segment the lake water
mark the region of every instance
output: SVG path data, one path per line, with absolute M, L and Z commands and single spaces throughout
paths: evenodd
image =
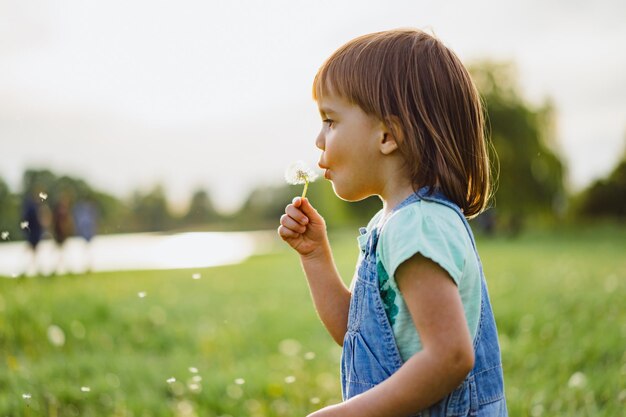
M 83 239 L 76 237 L 68 239 L 61 250 L 51 239 L 43 240 L 38 246 L 35 262 L 26 242 L 3 242 L 0 246 L 0 276 L 15 277 L 24 273 L 28 275 L 72 272 L 81 273 L 88 269 L 95 271 L 196 268 L 238 263 L 253 255 L 269 251 L 276 242 L 276 233 L 272 231 L 261 231 L 257 232 L 197 232 L 173 234 L 146 233 L 142 234 L 107 235 L 96 236 L 88 245 Z

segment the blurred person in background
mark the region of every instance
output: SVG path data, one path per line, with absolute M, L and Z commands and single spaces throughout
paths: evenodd
M 58 256 L 56 270 L 52 273 L 62 274 L 67 272 L 65 263 L 64 246 L 65 242 L 73 233 L 74 227 L 71 209 L 71 198 L 67 191 L 62 191 L 52 209 L 52 233 L 55 241 L 58 247 Z
M 90 243 L 95 235 L 97 227 L 97 220 L 98 214 L 97 209 L 93 201 L 90 197 L 86 197 L 75 204 L 73 211 L 74 227 L 77 235 L 84 239 L 85 243 L 84 258 L 84 267 L 87 272 L 91 272 L 93 269 L 93 256 L 91 252 L 91 247 Z
M 39 267 L 37 257 L 37 249 L 43 234 L 45 221 L 42 217 L 44 208 L 41 202 L 39 195 L 41 191 L 39 187 L 34 187 L 33 189 L 27 190 L 24 194 L 22 205 L 22 212 L 20 226 L 27 242 L 27 259 L 23 275 L 33 276 L 39 273 Z

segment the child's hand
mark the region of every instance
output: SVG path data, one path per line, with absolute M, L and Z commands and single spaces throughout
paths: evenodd
M 286 207 L 285 214 L 281 216 L 280 222 L 281 226 L 278 229 L 278 233 L 282 239 L 286 242 L 302 256 L 314 255 L 317 251 L 324 250 L 328 245 L 325 222 L 322 217 L 306 198 L 296 197 L 291 204 Z

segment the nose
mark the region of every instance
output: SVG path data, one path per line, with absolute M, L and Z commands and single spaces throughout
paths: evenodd
M 317 148 L 323 151 L 325 148 L 325 139 L 324 132 L 322 129 L 318 135 L 316 139 L 315 144 Z

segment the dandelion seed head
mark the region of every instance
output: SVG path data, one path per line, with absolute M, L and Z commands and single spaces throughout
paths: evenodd
M 316 355 L 315 352 L 306 352 L 304 355 L 304 359 L 307 360 L 311 360 L 315 359 Z
M 51 344 L 58 347 L 65 345 L 65 334 L 63 330 L 58 326 L 53 324 L 48 327 L 47 332 L 47 336 Z
M 22 398 L 26 400 L 31 399 L 32 397 L 30 393 L 24 393 L 23 395 L 22 393 Z
M 189 367 L 188 369 L 190 373 L 194 373 L 194 374 L 198 373 L 198 369 L 195 367 Z
M 21 222 L 20 223 L 20 228 L 23 230 L 29 227 L 29 222 L 27 221 L 23 221 Z
M 320 402 L 320 398 L 317 397 L 314 397 L 310 398 L 311 405 L 312 404 L 319 404 Z
M 285 383 L 290 384 L 294 383 L 296 381 L 296 377 L 294 376 L 288 376 L 284 378 Z
M 199 280 L 201 278 L 201 274 L 199 273 L 196 273 L 192 274 L 192 279 L 197 280 Z
M 196 383 L 198 383 L 202 381 L 202 377 L 198 375 L 194 375 L 192 378 L 192 381 Z
M 9 233 L 8 231 L 3 231 L 0 233 L 0 237 L 2 240 L 6 240 L 8 239 L 10 234 Z
M 297 161 L 288 167 L 285 173 L 285 179 L 287 183 L 295 185 L 300 184 L 304 184 L 308 182 L 313 182 L 317 178 L 317 174 L 311 169 L 302 161 Z
M 245 379 L 241 378 L 238 378 L 234 380 L 235 384 L 240 385 L 246 384 L 245 383 Z
M 138 297 L 141 298 L 145 298 L 147 294 L 145 291 L 141 291 L 139 292 L 138 293 Z
M 176 382 L 176 379 L 173 377 L 168 378 L 166 381 L 168 384 L 172 384 L 172 383 Z
M 87 386 L 82 386 L 80 390 L 82 391 L 80 392 L 90 392 L 91 390 L 91 388 Z
M 580 372 L 574 372 L 576 373 L 572 374 L 568 381 L 568 387 L 573 388 L 582 388 L 586 387 L 587 379 L 584 373 Z
M 47 200 L 48 196 L 48 194 L 44 192 L 40 192 L 39 195 L 40 199 L 43 201 Z

